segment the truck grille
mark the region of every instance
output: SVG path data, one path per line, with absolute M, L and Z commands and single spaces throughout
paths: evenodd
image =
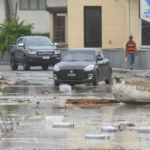
M 54 52 L 52 51 L 40 51 L 36 53 L 38 56 L 49 56 L 54 55 Z
M 81 70 L 61 70 L 60 72 L 61 78 L 66 79 L 75 79 L 84 78 L 84 72 Z M 75 74 L 75 76 L 71 76 L 71 74 Z

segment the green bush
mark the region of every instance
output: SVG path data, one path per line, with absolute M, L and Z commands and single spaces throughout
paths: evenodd
M 34 24 L 25 24 L 25 20 L 21 21 L 19 21 L 19 17 L 13 17 L 8 20 L 9 21 L 4 21 L 4 22 L 0 24 L 0 54 L 2 58 L 4 54 L 4 53 L 9 50 L 10 45 L 15 44 L 18 37 L 30 35 L 32 35 L 32 32 L 31 32 L 34 27 Z
M 44 33 L 39 32 L 36 32 L 31 34 L 33 36 L 43 36 L 50 37 L 48 32 Z

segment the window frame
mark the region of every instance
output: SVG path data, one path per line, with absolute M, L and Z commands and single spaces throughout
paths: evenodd
M 19 38 L 17 42 L 17 45 L 21 44 L 19 43 L 23 44 L 24 43 L 23 38 Z M 22 41 L 22 42 L 19 41 L 23 40 Z
M 30 0 L 28 0 L 28 8 L 27 9 L 23 9 L 21 3 L 22 5 L 22 1 L 24 0 L 19 0 L 19 9 L 22 10 L 32 10 L 30 11 L 35 10 L 45 10 L 46 9 L 47 1 L 48 0 L 42 0 L 45 1 L 45 8 L 43 9 L 39 9 L 39 0 L 37 0 L 37 9 L 31 9 L 30 6 Z
M 141 49 L 145 49 L 150 48 L 150 45 L 145 46 L 143 45 L 142 44 L 142 19 L 140 19 L 140 47 Z

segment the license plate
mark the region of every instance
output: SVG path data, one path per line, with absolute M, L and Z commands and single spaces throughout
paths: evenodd
M 72 74 L 68 74 L 69 77 L 73 77 L 77 75 L 73 73 Z
M 47 56 L 43 56 L 43 59 L 49 59 L 51 57 Z

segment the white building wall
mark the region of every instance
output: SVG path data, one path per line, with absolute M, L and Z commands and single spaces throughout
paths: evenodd
M 2 23 L 5 18 L 6 20 L 5 15 L 5 9 L 4 0 L 0 0 L 0 23 Z
M 19 0 L 12 0 L 13 2 L 14 10 L 15 8 L 15 4 L 18 3 L 17 16 L 19 16 L 21 21 L 24 20 L 27 22 L 25 23 L 34 23 L 34 27 L 33 32 L 49 32 L 50 28 L 49 17 L 49 12 L 48 12 L 45 10 L 20 10 Z M 48 1 L 50 0 L 46 0 Z

